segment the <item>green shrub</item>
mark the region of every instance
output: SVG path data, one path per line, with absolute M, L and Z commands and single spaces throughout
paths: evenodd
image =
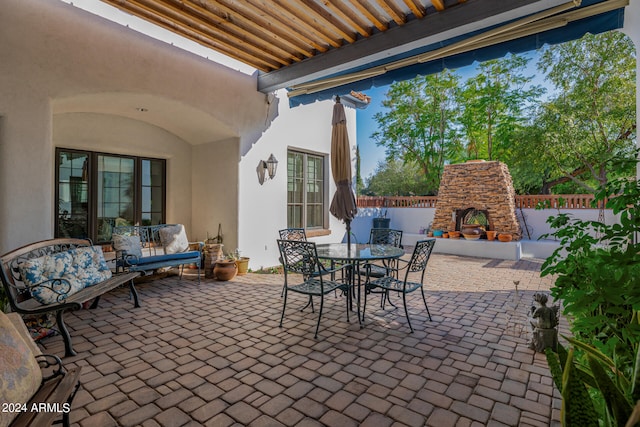
M 617 179 L 597 191 L 594 203 L 607 200 L 607 205 L 619 218 L 619 223 L 610 225 L 595 221 L 578 220 L 567 214 L 560 214 L 547 220 L 555 231 L 551 235 L 560 241 L 560 247 L 543 265 L 541 275 L 555 275 L 556 279 L 551 294 L 556 301 L 562 301 L 564 313 L 570 322 L 570 329 L 575 339 L 569 340 L 576 350 L 574 358 L 573 349 L 569 351 L 577 369 L 584 373 L 580 380 L 588 386 L 603 425 L 624 425 L 636 401 L 640 399 L 640 386 L 636 387 L 640 336 L 640 325 L 638 314 L 640 307 L 640 246 L 637 241 L 640 230 L 640 184 L 637 180 Z M 564 365 L 564 372 L 571 372 L 571 367 Z

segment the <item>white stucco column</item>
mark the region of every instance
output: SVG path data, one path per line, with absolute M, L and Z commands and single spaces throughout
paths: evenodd
M 0 254 L 31 242 L 53 237 L 53 218 L 52 214 L 54 175 L 54 151 L 51 141 L 52 122 L 49 101 L 31 93 L 27 90 L 20 90 L 8 98 L 4 98 L 0 104 L 0 113 L 2 117 L 0 124 L 0 216 Z
M 640 45 L 640 1 L 636 0 L 632 0 L 625 10 L 625 19 L 623 29 L 622 31 L 631 38 L 636 48 L 636 114 L 637 116 L 636 123 L 638 123 L 640 116 L 640 84 L 638 84 L 638 76 L 640 76 L 640 58 L 638 58 L 638 48 Z M 637 178 L 640 178 L 640 162 L 637 165 Z M 637 147 L 640 148 L 640 140 L 637 139 Z

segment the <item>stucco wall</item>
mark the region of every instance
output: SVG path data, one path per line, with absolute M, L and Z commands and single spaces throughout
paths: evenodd
M 208 235 L 213 238 L 218 234 L 218 224 L 222 224 L 223 239 L 225 254 L 230 248 L 235 249 L 238 245 L 238 204 L 240 188 L 238 183 L 239 165 L 239 143 L 237 137 L 220 142 L 193 147 L 192 165 L 193 199 L 192 207 L 193 211 L 193 238 L 204 240 Z
M 242 154 L 239 173 L 240 181 L 239 218 L 240 222 L 238 246 L 243 256 L 251 257 L 250 266 L 253 269 L 278 265 L 277 231 L 287 227 L 287 152 L 288 148 L 319 153 L 327 156 L 327 160 L 330 153 L 331 121 L 334 103 L 330 101 L 317 102 L 303 107 L 289 108 L 285 91 L 278 91 L 278 116 L 257 142 Z M 275 179 L 265 181 L 263 185 L 259 185 L 256 168 L 261 160 L 265 160 L 273 153 L 279 163 Z M 345 231 L 345 225 L 329 214 L 328 219 L 331 234 L 309 239 L 318 243 L 342 241 Z M 345 108 L 347 124 L 351 147 L 355 151 L 356 133 L 356 114 L 353 108 Z M 326 170 L 329 184 L 327 198 L 329 204 L 335 191 L 335 185 L 330 174 L 328 160 Z M 235 247 L 228 247 L 225 242 L 225 249 L 235 250 Z

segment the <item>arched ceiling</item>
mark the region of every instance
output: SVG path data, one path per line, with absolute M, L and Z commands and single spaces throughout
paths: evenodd
M 238 136 L 233 130 L 209 113 L 177 101 L 149 94 L 113 92 L 103 93 L 85 94 L 66 98 L 56 99 L 52 102 L 53 114 L 74 113 L 93 113 L 113 115 L 140 121 L 159 127 L 193 145 L 203 144 Z

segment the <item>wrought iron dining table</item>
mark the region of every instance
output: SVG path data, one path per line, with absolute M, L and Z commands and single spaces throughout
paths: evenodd
M 347 263 L 353 266 L 352 272 L 348 278 L 350 285 L 357 287 L 357 311 L 359 323 L 361 328 L 363 327 L 363 320 L 360 312 L 361 302 L 361 289 L 362 281 L 360 271 L 361 264 L 376 261 L 381 261 L 400 258 L 404 253 L 403 249 L 392 245 L 374 244 L 358 244 L 336 243 L 316 244 L 318 258 L 339 263 Z

